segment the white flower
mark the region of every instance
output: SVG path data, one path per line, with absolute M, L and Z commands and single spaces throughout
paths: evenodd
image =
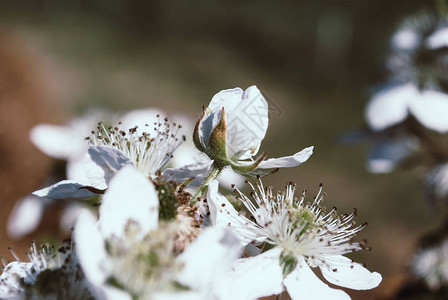
M 155 122 L 150 128 L 149 123 L 143 126 L 149 130 L 154 130 L 155 134 L 151 135 L 135 127 L 122 130 L 119 125 L 106 129 L 102 123 L 98 123 L 97 131 L 92 133 L 92 136 L 87 138 L 92 145 L 88 148 L 84 167 L 89 183 L 85 184 L 70 180 L 61 181 L 48 187 L 34 192 L 33 195 L 44 198 L 55 199 L 85 199 L 90 197 L 94 197 L 107 188 L 111 180 L 119 170 L 128 165 L 132 165 L 144 175 L 149 177 L 154 176 L 156 172 L 164 166 L 172 156 L 172 154 L 182 141 L 177 136 L 177 132 L 181 126 L 176 124 L 170 124 L 166 120 L 162 123 L 161 121 Z
M 80 215 L 75 228 L 75 237 L 79 259 L 87 278 L 94 288 L 97 299 L 131 299 L 131 295 L 143 299 L 171 299 L 175 296 L 196 299 L 213 299 L 219 277 L 228 271 L 239 253 L 238 240 L 228 232 L 221 229 L 204 231 L 182 254 L 175 253 L 176 222 L 159 221 L 159 199 L 151 181 L 131 167 L 126 167 L 118 172 L 111 181 L 99 211 L 100 215 L 98 222 L 88 211 Z M 197 254 L 204 251 L 199 260 Z
M 268 105 L 262 94 L 256 86 L 252 86 L 244 91 L 239 88 L 224 90 L 215 95 L 197 123 L 194 132 L 193 140 L 197 148 L 208 155 L 214 162 L 222 167 L 229 165 L 238 173 L 245 174 L 269 173 L 278 168 L 298 166 L 310 157 L 313 147 L 307 148 L 291 156 L 265 160 L 266 154 L 259 156 L 255 161 L 251 158 L 257 154 L 268 127 Z
M 448 286 L 448 240 L 445 240 L 441 245 L 421 250 L 413 259 L 412 264 L 412 268 L 415 275 L 420 278 L 424 280 L 425 282 L 431 289 L 436 290 L 444 286 Z
M 423 145 L 428 145 L 434 148 L 430 151 L 440 151 L 433 147 L 441 145 L 440 134 L 448 133 L 448 95 L 434 90 L 419 90 L 414 84 L 409 83 L 397 86 L 390 86 L 380 91 L 371 98 L 365 110 L 365 115 L 367 123 L 373 132 L 373 146 L 370 151 L 366 169 L 374 173 L 388 173 L 395 169 L 397 165 Z M 419 143 L 423 139 L 425 143 Z
M 86 184 L 90 183 L 85 173 L 84 164 L 85 154 L 90 144 L 85 142 L 85 138 L 91 135 L 91 131 L 97 126 L 98 121 L 102 120 L 107 123 L 115 123 L 114 118 L 123 121 L 123 128 L 127 129 L 137 126 L 139 131 L 145 127 L 145 124 L 153 124 L 158 121 L 156 114 L 164 114 L 160 109 L 146 109 L 144 110 L 136 110 L 128 112 L 118 117 L 102 111 L 93 111 L 72 120 L 65 125 L 59 125 L 41 124 L 34 127 L 30 132 L 30 139 L 42 152 L 51 157 L 58 159 L 67 161 L 67 179 Z
M 319 267 L 325 279 L 330 283 L 344 287 L 361 290 L 375 288 L 381 281 L 381 274 L 373 273 L 342 255 L 365 248 L 364 243 L 352 242 L 353 238 L 365 225 L 356 226 L 353 221 L 356 212 L 349 215 L 338 216 L 335 208 L 327 213 L 319 206 L 323 198 L 321 190 L 312 204 L 304 202 L 304 195 L 299 199 L 294 198 L 294 184 L 288 184 L 286 192 L 273 194 L 272 188 L 265 188 L 260 184 L 252 193 L 254 203 L 237 190 L 253 221 L 238 214 L 224 196 L 218 194 L 216 181 L 210 184 L 207 198 L 213 223 L 218 226 L 231 228 L 244 244 L 251 240 L 257 242 L 264 241 L 273 248 L 257 256 L 240 260 L 234 267 L 233 291 L 235 299 L 255 298 L 281 293 L 284 285 L 292 299 L 351 299 L 345 292 L 331 288 L 319 280 L 310 268 Z
M 96 127 L 100 119 L 108 123 L 115 119 L 122 119 L 122 127 L 126 129 L 137 127 L 137 133 L 141 135 L 147 124 L 160 123 L 157 114 L 164 114 L 161 110 L 157 109 L 133 110 L 118 117 L 102 111 L 92 111 L 81 117 L 72 120 L 65 125 L 59 125 L 41 124 L 34 127 L 30 132 L 30 140 L 43 152 L 49 156 L 67 162 L 66 169 L 67 181 L 63 181 L 44 189 L 37 191 L 33 195 L 22 198 L 16 204 L 8 222 L 8 234 L 14 238 L 19 238 L 32 232 L 39 224 L 45 208 L 53 204 L 54 200 L 65 199 L 83 199 L 97 196 L 84 188 L 91 186 L 102 189 L 106 187 L 103 170 L 90 158 L 86 165 L 86 153 L 89 147 L 89 143 L 85 141 L 86 137 L 90 136 L 92 129 Z M 71 220 L 75 220 L 80 207 L 75 201 L 67 207 L 64 215 L 71 216 Z M 65 229 L 73 227 L 74 223 L 70 223 L 68 219 L 63 218 L 61 226 Z M 129 163 L 128 158 L 124 158 L 120 153 L 116 159 L 122 159 L 122 165 L 116 166 L 116 170 Z M 98 151 L 92 151 L 92 155 L 98 155 Z M 105 154 L 110 154 L 108 148 Z
M 5 268 L 0 277 L 0 299 L 55 299 L 77 299 L 81 300 L 88 299 L 94 299 L 89 290 L 89 288 L 79 264 L 74 249 L 74 244 L 68 239 L 57 251 L 51 246 L 42 246 L 39 250 L 33 241 L 28 254 L 29 262 L 23 262 L 17 261 L 9 263 Z

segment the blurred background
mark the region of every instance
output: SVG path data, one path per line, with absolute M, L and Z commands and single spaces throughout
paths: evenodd
M 63 124 L 91 109 L 101 108 L 116 112 L 140 108 L 157 107 L 169 113 L 181 113 L 194 121 L 200 114 L 202 105 L 207 105 L 213 95 L 223 89 L 257 85 L 269 99 L 271 110 L 271 125 L 261 148 L 272 157 L 288 155 L 313 144 L 316 152 L 308 162 L 298 168 L 282 170 L 263 181 L 279 189 L 288 181 L 295 181 L 299 190 L 306 188 L 311 201 L 321 181 L 328 196 L 323 204 L 330 208 L 336 205 L 340 212 L 350 213 L 354 207 L 358 208 L 358 222 L 368 222 L 369 226 L 360 234 L 359 239 L 367 239 L 373 251 L 356 253 L 352 257 L 383 275 L 384 280 L 380 287 L 372 291 L 351 293 L 355 299 L 387 299 L 406 278 L 409 261 L 422 234 L 439 226 L 443 216 L 431 214 L 424 202 L 422 189 L 413 173 L 400 170 L 384 175 L 369 174 L 365 169 L 365 158 L 369 143 L 346 145 L 339 141 L 343 133 L 364 124 L 364 107 L 373 88 L 385 81 L 387 74 L 385 63 L 390 44 L 390 37 L 405 17 L 426 10 L 434 10 L 435 2 L 428 0 L 351 0 L 237 1 L 199 0 L 195 1 L 91 0 L 32 0 L 0 1 L 0 177 L 1 205 L 0 254 L 10 259 L 8 247 L 13 245 L 19 255 L 23 254 L 30 240 L 52 240 L 48 230 L 58 215 L 58 210 L 46 212 L 44 225 L 18 242 L 6 236 L 5 225 L 15 201 L 48 183 L 48 176 L 64 165 L 45 156 L 29 142 L 28 133 L 32 126 L 41 123 Z

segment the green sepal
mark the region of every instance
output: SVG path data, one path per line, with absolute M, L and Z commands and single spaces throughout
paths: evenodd
M 226 152 L 226 132 L 225 111 L 223 106 L 220 121 L 217 125 L 213 130 L 210 136 L 208 145 L 207 146 L 207 155 L 216 162 L 223 168 L 222 164 L 228 165 L 229 164 Z
M 269 169 L 256 169 L 248 173 L 248 175 L 255 177 L 264 177 L 275 173 L 280 169 L 278 168 L 271 168 Z
M 285 277 L 291 273 L 297 266 L 298 262 L 297 258 L 292 252 L 288 251 L 282 251 L 281 256 L 280 254 L 279 260 L 280 266 L 282 270 L 283 277 Z
M 230 163 L 231 166 L 234 171 L 242 175 L 251 175 L 251 171 L 252 173 L 266 157 L 267 156 L 267 152 L 266 152 L 261 155 L 252 163 L 248 164 L 244 164 Z

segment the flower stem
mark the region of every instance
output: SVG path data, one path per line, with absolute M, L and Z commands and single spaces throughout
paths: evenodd
M 221 172 L 223 168 L 219 167 L 214 164 L 213 164 L 209 174 L 199 188 L 195 195 L 191 198 L 190 203 L 192 206 L 196 204 L 198 202 L 199 198 L 203 196 L 208 187 L 208 183 L 209 184 L 211 180 L 213 180 L 217 178 Z

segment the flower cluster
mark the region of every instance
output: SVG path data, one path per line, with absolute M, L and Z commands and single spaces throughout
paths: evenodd
M 327 212 L 322 205 L 323 196 L 322 185 L 313 202 L 307 202 L 304 192 L 300 198 L 295 195 L 295 184 L 289 183 L 284 192 L 274 192 L 272 187 L 264 187 L 260 177 L 273 173 L 282 167 L 295 167 L 306 161 L 312 155 L 313 147 L 309 147 L 291 156 L 267 159 L 265 154 L 255 157 L 268 128 L 267 102 L 257 87 L 253 86 L 244 91 L 238 88 L 222 91 L 215 95 L 190 134 L 196 147 L 205 154 L 204 158 L 179 166 L 169 165 L 180 149 L 183 140 L 180 125 L 158 119 L 141 125 L 124 127 L 123 123 L 107 126 L 100 122 L 88 138 L 83 167 L 86 181 L 69 178 L 33 193 L 36 198 L 54 201 L 71 201 L 79 205 L 72 240 L 56 251 L 47 246 L 38 251 L 33 243 L 29 257 L 30 262 L 12 262 L 6 265 L 0 280 L 0 297 L 9 299 L 253 299 L 287 292 L 292 299 L 351 299 L 345 291 L 330 287 L 311 270 L 318 267 L 326 281 L 331 284 L 357 290 L 373 289 L 380 284 L 382 276 L 343 256 L 352 252 L 368 249 L 364 242 L 357 242 L 353 239 L 366 225 L 353 222 L 357 212 L 347 215 L 339 215 L 335 208 Z M 236 196 L 231 203 L 219 190 L 220 181 L 232 176 L 232 172 L 257 178 L 249 198 L 234 185 Z
M 448 39 L 447 5 L 445 1 L 439 1 L 440 13 L 422 13 L 406 20 L 391 38 L 391 53 L 387 63 L 391 74 L 385 86 L 372 95 L 364 111 L 368 130 L 365 131 L 373 144 L 368 155 L 367 168 L 371 173 L 390 173 L 398 167 L 411 169 L 417 174 L 423 185 L 427 204 L 433 213 L 442 211 L 448 200 Z M 410 294 L 414 293 L 417 285 L 427 286 L 431 292 L 448 288 L 447 273 L 447 242 L 441 245 L 420 250 L 413 259 L 412 266 L 413 274 L 422 281 L 409 283 L 411 287 Z M 440 236 L 441 232 L 445 232 L 445 228 L 441 228 L 435 235 Z M 428 239 L 428 235 L 421 240 Z
M 391 42 L 392 49 L 388 64 L 391 74 L 388 83 L 371 97 L 365 111 L 366 120 L 373 145 L 369 153 L 367 164 L 367 169 L 374 173 L 388 173 L 392 171 L 398 166 L 416 166 L 423 169 L 424 174 L 422 180 L 426 187 L 428 204 L 433 207 L 438 207 L 448 199 L 445 176 L 448 176 L 444 167 L 448 162 L 448 88 L 447 66 L 448 58 L 448 24 L 444 16 L 423 13 L 415 17 L 406 20 L 393 36 Z

